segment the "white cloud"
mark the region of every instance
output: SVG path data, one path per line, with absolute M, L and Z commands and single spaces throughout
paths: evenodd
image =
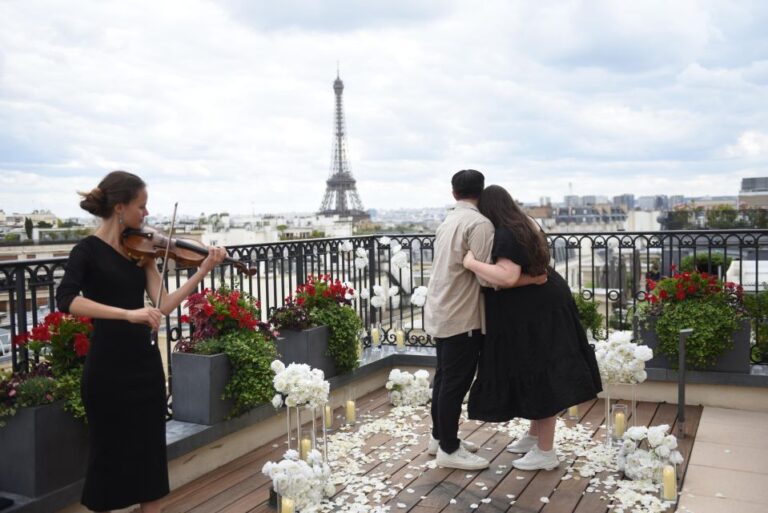
M 49 207 L 61 215 L 78 214 L 75 189 L 89 189 L 111 168 L 134 170 L 150 184 L 150 210 L 165 211 L 178 199 L 181 211 L 314 211 L 320 205 L 330 164 L 334 99 L 331 85 L 340 59 L 351 164 L 364 205 L 369 208 L 447 204 L 449 176 L 459 168 L 474 167 L 485 171 L 489 182 L 509 185 L 525 200 L 565 194 L 571 181 L 579 194 L 737 193 L 740 177 L 768 174 L 765 135 L 768 131 L 764 89 L 768 79 L 767 7 L 761 1 L 729 3 L 705 0 L 629 2 L 525 1 L 396 1 L 386 6 L 343 0 L 276 3 L 190 1 L 74 2 L 54 11 L 46 1 L 0 3 L 0 207 L 7 211 Z

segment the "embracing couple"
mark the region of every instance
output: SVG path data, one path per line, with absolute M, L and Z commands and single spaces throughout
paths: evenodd
M 489 460 L 474 454 L 478 447 L 457 437 L 462 401 L 469 389 L 468 415 L 470 419 L 494 422 L 505 422 L 517 417 L 532 420 L 528 434 L 510 444 L 506 450 L 526 455 L 512 462 L 516 468 L 524 470 L 553 469 L 560 464 L 553 446 L 557 414 L 566 408 L 594 398 L 602 388 L 595 356 L 580 322 L 571 292 L 565 280 L 551 268 L 547 241 L 539 226 L 522 211 L 504 188 L 494 185 L 484 188 L 484 175 L 477 170 L 461 170 L 452 177 L 452 187 L 456 205 L 436 231 L 433 266 L 425 312 L 425 328 L 435 341 L 437 356 L 431 411 L 433 426 L 429 450 L 439 466 L 471 470 L 489 467 Z

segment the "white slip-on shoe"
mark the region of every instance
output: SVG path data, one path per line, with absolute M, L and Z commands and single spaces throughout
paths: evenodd
M 526 435 L 514 442 L 509 444 L 506 449 L 509 452 L 519 454 L 524 454 L 528 452 L 537 446 L 538 441 L 538 437 L 526 434 Z
M 560 465 L 555 450 L 543 451 L 537 447 L 534 447 L 524 456 L 512 462 L 512 465 L 516 468 L 522 470 L 551 470 L 556 468 Z
M 436 455 L 439 447 L 439 440 L 432 437 L 431 438 L 428 445 L 427 453 L 432 456 Z M 465 440 L 460 439 L 460 443 L 463 448 L 468 451 L 472 453 L 477 452 L 479 448 L 477 445 L 472 442 Z
M 466 470 L 481 470 L 489 467 L 489 461 L 486 459 L 469 452 L 461 446 L 456 451 L 450 454 L 445 453 L 442 449 L 438 448 L 436 459 L 437 466 Z

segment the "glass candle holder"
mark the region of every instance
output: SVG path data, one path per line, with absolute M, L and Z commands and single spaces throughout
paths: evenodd
M 395 334 L 396 348 L 396 352 L 400 353 L 406 351 L 405 338 L 405 333 L 399 320 L 395 324 Z
M 279 496 L 278 503 L 278 513 L 295 513 L 295 504 L 293 500 L 287 497 Z
M 660 499 L 664 502 L 673 504 L 677 502 L 678 496 L 677 470 L 675 465 L 667 464 L 662 469 L 662 476 L 660 486 Z
M 568 408 L 567 413 L 567 418 L 568 420 L 577 421 L 580 419 L 579 412 L 579 406 L 577 405 L 573 405 Z
M 380 322 L 376 322 L 371 324 L 370 331 L 372 350 L 376 352 L 381 352 L 381 342 L 382 330 Z
M 611 436 L 614 441 L 621 440 L 627 428 L 628 414 L 628 408 L 626 404 L 612 404 L 611 411 L 611 418 L 612 422 L 611 431 Z

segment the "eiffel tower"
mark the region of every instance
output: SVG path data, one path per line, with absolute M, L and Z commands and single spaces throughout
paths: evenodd
M 344 85 L 337 71 L 337 77 L 333 84 L 336 99 L 335 118 L 335 129 L 334 144 L 330 176 L 326 182 L 327 186 L 319 214 L 327 215 L 352 216 L 354 222 L 370 218 L 364 210 L 356 188 L 356 181 L 352 175 L 347 157 L 346 140 L 346 130 L 343 109 L 342 96 Z

